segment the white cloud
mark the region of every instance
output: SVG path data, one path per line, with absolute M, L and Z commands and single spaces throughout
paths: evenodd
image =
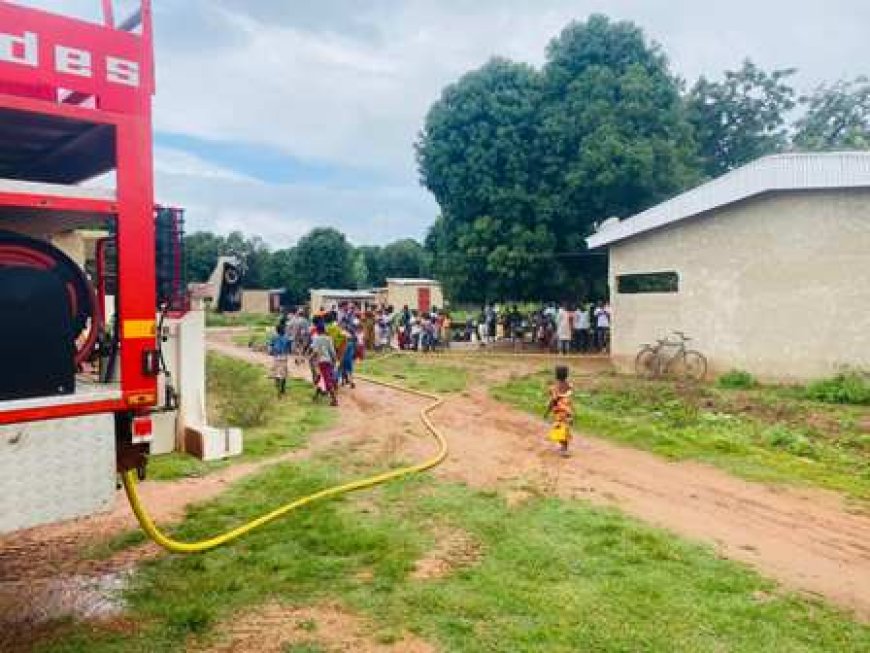
M 333 226 L 343 231 L 354 243 L 363 244 L 387 242 L 400 235 L 423 236 L 427 225 L 437 208 L 429 197 L 405 186 L 348 187 L 329 183 L 269 184 L 218 166 L 188 153 L 171 148 L 161 147 L 155 149 L 155 179 L 156 193 L 160 202 L 186 208 L 187 232 L 203 229 L 224 233 L 235 230 L 262 236 L 271 247 L 280 248 L 294 244 L 304 233 L 317 226 Z
M 296 156 L 376 168 L 410 180 L 413 163 L 411 144 L 427 110 L 443 86 L 496 53 L 541 64 L 546 44 L 571 18 L 584 18 L 595 10 L 635 20 L 668 51 L 678 72 L 691 79 L 702 73 L 716 76 L 748 55 L 765 66 L 797 66 L 802 69 L 801 85 L 811 86 L 826 78 L 859 73 L 870 52 L 860 26 L 870 24 L 870 4 L 857 0 L 833 0 L 824 4 L 738 0 L 721 4 L 679 0 L 640 3 L 627 0 L 551 0 L 547 2 L 435 0 L 392 3 L 326 3 L 322 18 L 327 25 L 331 9 L 338 20 L 338 6 L 372 27 L 376 38 L 351 31 L 308 30 L 294 25 L 292 8 L 286 8 L 284 22 L 266 22 L 254 6 L 236 2 L 232 10 L 215 3 L 200 5 L 202 11 L 222 15 L 226 29 L 243 35 L 235 46 L 181 53 L 173 51 L 174 32 L 168 34 L 158 60 L 157 127 L 217 139 L 237 139 L 278 145 Z
M 157 146 L 154 150 L 154 164 L 155 174 L 186 177 L 193 177 L 203 179 L 241 181 L 252 183 L 258 183 L 256 179 L 233 170 L 220 166 L 189 152 L 173 148 Z

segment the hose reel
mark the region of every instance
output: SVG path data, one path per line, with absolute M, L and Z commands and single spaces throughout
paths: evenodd
M 102 321 L 94 288 L 83 270 L 61 250 L 47 242 L 12 232 L 0 231 L 0 267 L 27 267 L 47 271 L 59 277 L 66 287 L 76 339 L 90 326 L 87 337 L 77 348 L 75 359 L 76 364 L 82 364 L 92 353 Z

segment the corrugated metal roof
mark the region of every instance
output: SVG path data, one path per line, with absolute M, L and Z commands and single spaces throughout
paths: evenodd
M 405 285 L 440 285 L 439 281 L 431 279 L 415 278 L 387 278 L 386 281 L 388 284 Z
M 364 291 L 344 289 L 311 289 L 311 292 L 317 294 L 325 299 L 342 298 L 346 299 L 359 298 L 361 299 L 374 297 L 374 293 L 368 291 Z
M 585 240 L 590 248 L 601 247 L 766 192 L 801 190 L 870 187 L 870 152 L 833 152 L 829 153 L 792 153 L 763 157 L 627 219 L 606 226 Z

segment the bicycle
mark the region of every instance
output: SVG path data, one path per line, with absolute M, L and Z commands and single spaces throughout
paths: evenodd
M 678 336 L 679 341 L 675 342 L 666 338 L 657 340 L 658 345 L 643 344 L 635 360 L 635 370 L 638 377 L 645 378 L 654 378 L 670 374 L 682 378 L 700 381 L 706 377 L 707 369 L 707 360 L 700 352 L 686 348 L 686 343 L 692 340 L 680 331 L 673 331 L 674 335 Z M 670 349 L 675 349 L 673 354 L 668 353 Z

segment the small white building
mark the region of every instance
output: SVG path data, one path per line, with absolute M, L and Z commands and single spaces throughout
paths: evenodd
M 762 158 L 625 220 L 605 223 L 587 242 L 590 248 L 610 248 L 609 277 L 613 315 L 611 356 L 618 368 L 630 369 L 640 346 L 680 329 L 693 338 L 691 346 L 707 356 L 713 374 L 740 368 L 765 379 L 804 380 L 831 375 L 844 366 L 870 369 L 870 152 L 784 154 Z
M 343 303 L 353 303 L 358 305 L 361 309 L 366 310 L 376 307 L 376 293 L 370 291 L 341 289 L 312 289 L 310 292 L 310 307 L 313 314 L 322 310 L 330 310 Z
M 432 279 L 400 278 L 387 278 L 386 302 L 398 310 L 407 305 L 411 310 L 428 311 L 434 308 L 444 308 L 443 294 L 440 282 Z

